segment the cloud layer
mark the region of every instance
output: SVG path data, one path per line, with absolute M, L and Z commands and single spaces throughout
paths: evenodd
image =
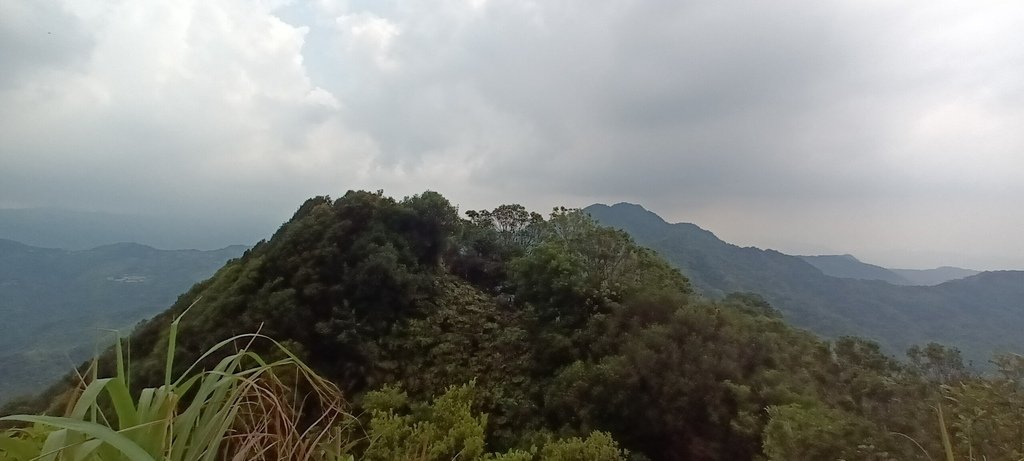
M 554 205 L 626 200 L 643 203 L 671 220 L 696 222 L 737 243 L 772 247 L 789 252 L 851 252 L 870 262 L 907 266 L 958 264 L 984 268 L 1024 267 L 1024 246 L 1016 235 L 1024 220 L 1024 66 L 1024 8 L 1010 2 L 680 2 L 455 0 L 434 2 L 358 1 L 155 0 L 148 2 L 97 0 L 17 0 L 0 5 L 0 206 L 49 206 L 167 214 L 214 219 L 243 218 L 281 221 L 307 196 L 369 187 L 400 196 L 434 188 L 469 209 L 515 200 L 541 210 Z

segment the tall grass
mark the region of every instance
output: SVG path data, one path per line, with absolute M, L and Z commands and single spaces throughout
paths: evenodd
M 129 390 L 129 372 L 121 342 L 115 344 L 117 365 L 115 377 L 97 377 L 95 360 L 65 416 L 15 415 L 0 419 L 34 424 L 29 428 L 0 434 L 0 461 L 57 460 L 131 461 L 296 460 L 345 460 L 351 445 L 348 429 L 355 420 L 345 412 L 345 403 L 337 387 L 320 377 L 281 344 L 257 333 L 229 338 L 212 347 L 179 377 L 171 377 L 180 315 L 170 326 L 164 385 L 143 389 L 135 400 Z M 269 362 L 250 350 L 254 341 L 267 341 L 286 358 Z M 211 369 L 198 371 L 199 363 L 232 350 Z
M 955 458 L 952 444 L 950 434 L 947 427 L 941 404 L 935 407 L 939 425 L 941 441 L 942 443 L 944 456 L 946 461 L 955 461 Z
M 938 419 L 940 433 L 940 437 L 943 449 L 944 461 L 957 461 L 954 451 L 954 447 L 951 436 L 941 404 L 935 407 L 936 414 Z M 991 458 L 983 455 L 979 457 L 975 455 L 973 445 L 968 439 L 966 448 L 967 452 L 966 457 L 966 461 L 987 461 Z M 1016 459 L 1015 457 L 1015 461 L 1024 461 L 1024 458 Z M 965 448 L 961 445 L 961 449 Z

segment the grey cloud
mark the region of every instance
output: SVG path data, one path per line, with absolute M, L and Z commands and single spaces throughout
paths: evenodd
M 399 195 L 437 188 L 468 209 L 494 205 L 496 201 L 520 201 L 542 210 L 558 203 L 630 200 L 650 204 L 673 220 L 705 221 L 746 244 L 828 247 L 853 252 L 903 246 L 910 265 L 938 252 L 974 231 L 1023 222 L 1024 163 L 1020 160 L 1024 58 L 1017 18 L 1024 20 L 1024 9 L 1008 4 L 817 2 L 540 2 L 500 0 L 449 3 L 342 1 L 296 2 L 264 10 L 225 0 L 203 3 L 233 21 L 226 27 L 186 5 L 164 5 L 194 20 L 184 45 L 161 38 L 183 32 L 170 26 L 153 34 L 152 55 L 111 56 L 112 43 L 90 41 L 98 24 L 62 12 L 57 3 L 15 5 L 35 17 L 54 16 L 79 38 L 52 48 L 10 44 L 18 69 L 51 69 L 46 85 L 70 84 L 76 90 L 53 98 L 13 90 L 40 78 L 27 70 L 0 78 L 0 159 L 9 165 L 0 174 L 0 195 L 10 202 L 85 206 L 99 202 L 135 209 L 154 204 L 181 212 L 261 208 L 254 213 L 278 219 L 309 194 L 339 194 L 349 187 L 382 188 Z M 977 210 L 978 220 L 938 224 L 943 203 L 957 214 Z M 0 20 L 0 38 L 26 35 L 27 28 Z M 105 65 L 142 65 L 142 75 L 118 74 Z M 993 264 L 1007 264 L 990 247 L 975 249 Z M 911 232 L 886 234 L 886 219 Z M 73 68 L 75 77 L 52 77 Z
M 718 8 L 677 5 L 670 11 L 639 8 L 595 14 L 582 5 L 571 14 L 556 10 L 541 27 L 513 7 L 500 2 L 486 19 L 466 28 L 461 50 L 439 53 L 444 60 L 414 67 L 398 80 L 385 80 L 381 94 L 397 94 L 396 98 L 370 98 L 368 111 L 354 109 L 352 117 L 380 138 L 396 144 L 412 133 L 428 134 L 410 138 L 404 147 L 389 145 L 393 150 L 406 150 L 405 158 L 459 130 L 457 120 L 470 111 L 459 110 L 460 95 L 468 81 L 484 103 L 533 125 L 542 153 L 518 152 L 516 156 L 533 166 L 538 156 L 556 162 L 550 169 L 538 168 L 537 176 L 552 170 L 560 179 L 569 165 L 556 165 L 559 158 L 581 170 L 611 164 L 605 173 L 621 172 L 620 165 L 651 159 L 663 171 L 709 163 L 712 169 L 730 170 L 723 160 L 762 168 L 758 157 L 771 161 L 794 153 L 790 145 L 772 146 L 777 133 L 791 132 L 797 119 L 822 102 L 818 97 L 846 50 L 837 50 L 835 32 L 823 26 L 798 26 L 804 23 L 782 15 L 794 28 L 771 21 L 776 18 L 752 12 L 739 22 Z M 439 57 L 425 48 L 434 42 L 405 36 L 405 55 Z M 418 107 L 415 96 L 432 95 L 432 102 Z M 493 174 L 504 175 L 509 165 L 498 161 Z M 596 187 L 615 187 L 601 176 Z M 581 20 L 579 14 L 585 11 L 598 17 Z M 596 138 L 608 141 L 594 146 Z
M 0 75 L 0 91 L 19 83 L 24 83 L 46 71 L 81 65 L 92 44 L 92 37 L 75 17 L 64 10 L 57 1 L 41 0 L 29 2 L 4 2 L 0 7 L 0 61 L 4 70 Z

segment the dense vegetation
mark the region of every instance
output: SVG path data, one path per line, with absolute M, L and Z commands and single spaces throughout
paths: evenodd
M 175 379 L 172 375 L 178 319 L 170 326 L 164 381 L 159 387 L 144 388 L 133 398 L 129 388 L 131 376 L 120 341 L 115 345 L 116 374 L 100 378 L 94 365 L 89 367 L 90 377 L 63 416 L 17 415 L 0 418 L 0 422 L 21 422 L 23 426 L 0 432 L 0 461 L 31 461 L 42 459 L 113 461 L 315 460 L 320 461 L 368 461 L 460 459 L 470 461 L 622 461 L 627 454 L 607 433 L 593 432 L 586 437 L 546 438 L 526 449 L 513 449 L 502 453 L 486 452 L 484 436 L 488 418 L 473 411 L 474 383 L 449 387 L 429 402 L 413 402 L 399 389 L 391 386 L 364 396 L 365 419 L 350 414 L 349 406 L 335 385 L 325 380 L 281 344 L 258 334 L 229 338 L 212 347 L 206 354 L 215 354 L 242 343 L 242 349 L 229 353 L 211 369 L 189 368 Z M 249 348 L 257 342 L 282 358 L 269 362 Z
M 686 273 L 699 293 L 718 299 L 732 292 L 756 292 L 785 314 L 787 322 L 831 338 L 853 335 L 878 341 L 889 354 L 900 354 L 912 345 L 933 342 L 956 345 L 975 366 L 984 367 L 992 354 L 1024 351 L 1024 279 L 1024 271 L 986 272 L 934 286 L 897 286 L 877 280 L 858 280 L 828 276 L 801 258 L 774 251 L 749 247 L 743 248 L 723 242 L 710 232 L 688 223 L 670 224 L 640 206 L 622 203 L 614 206 L 594 205 L 585 210 L 603 224 L 625 230 L 640 244 L 655 250 L 668 261 Z
M 245 247 L 232 247 L 211 251 L 182 250 L 168 251 L 135 244 L 115 244 L 79 251 L 35 247 L 0 239 L 0 310 L 7 320 L 0 322 L 0 404 L 18 395 L 36 392 L 67 372 L 75 364 L 93 355 L 97 344 L 109 344 L 113 336 L 107 329 L 121 329 L 128 332 L 140 321 L 164 310 L 184 291 L 197 282 L 210 276 L 227 261 L 242 254 Z
M 280 341 L 282 349 L 269 342 L 236 341 L 246 354 L 305 363 L 352 404 L 345 411 L 375 434 L 345 447 L 355 459 L 453 459 L 486 459 L 817 460 L 833 459 L 884 460 L 942 459 L 946 434 L 952 455 L 1016 460 L 1024 450 L 1024 363 L 1014 357 L 999 358 L 1001 375 L 982 379 L 967 372 L 957 351 L 933 345 L 912 349 L 906 364 L 888 357 L 876 343 L 848 337 L 828 342 L 785 324 L 779 312 L 757 295 L 735 292 L 715 301 L 695 295 L 688 279 L 651 251 L 638 246 L 625 232 L 599 226 L 580 210 L 556 209 L 547 220 L 516 205 L 467 212 L 464 220 L 442 196 L 431 192 L 399 200 L 368 192 L 351 192 L 336 201 L 323 196 L 308 200 L 271 240 L 262 242 L 189 291 L 169 310 L 140 327 L 130 338 L 130 376 L 119 367 L 114 350 L 101 357 L 97 376 L 123 376 L 124 394 L 150 396 L 173 376 L 190 377 L 188 365 L 197 360 L 196 369 L 214 370 L 237 356 L 222 340 L 255 332 Z M 70 379 L 39 398 L 53 412 L 76 407 Z M 312 392 L 320 387 L 281 378 L 297 391 Z M 321 406 L 299 404 L 307 415 L 324 414 Z M 33 411 L 30 401 L 6 411 Z M 181 336 L 168 327 L 179 316 Z M 947 430 L 940 429 L 938 409 L 942 408 Z M 17 439 L 39 438 L 31 430 Z M 168 349 L 177 360 L 167 367 Z

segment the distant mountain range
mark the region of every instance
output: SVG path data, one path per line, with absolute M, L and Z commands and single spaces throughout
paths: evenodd
M 0 402 L 16 395 L 37 391 L 91 355 L 94 348 L 107 345 L 113 336 L 109 329 L 118 329 L 126 336 L 139 321 L 162 311 L 193 284 L 210 276 L 227 261 L 243 254 L 247 247 L 235 246 L 209 251 L 187 250 L 159 250 L 139 244 L 121 243 L 78 251 L 35 247 L 0 238 L 0 313 L 4 320 L 0 328 Z
M 752 247 L 741 248 L 718 239 L 714 234 L 691 223 L 671 224 L 639 205 L 621 203 L 613 206 L 593 205 L 584 209 L 601 223 L 627 231 L 639 243 L 655 250 L 682 270 L 700 292 L 711 297 L 720 297 L 732 292 L 751 292 L 759 294 L 781 311 L 791 323 L 830 337 L 856 335 L 877 340 L 891 353 L 901 355 L 909 346 L 933 341 L 960 348 L 966 357 L 978 364 L 985 364 L 994 351 L 1024 352 L 1024 271 L 977 272 L 964 269 L 944 268 L 927 271 L 892 270 L 863 263 L 850 256 L 799 257 Z M 966 278 L 951 280 L 963 274 Z
M 820 270 L 826 275 L 835 277 L 868 280 L 881 280 L 897 285 L 917 285 L 930 286 L 975 275 L 981 272 L 974 270 L 948 266 L 932 269 L 921 270 L 907 269 L 890 269 L 862 262 L 852 255 L 827 255 L 797 256 Z
M 235 244 L 250 245 L 261 239 L 268 237 L 276 227 L 276 223 L 252 223 L 240 222 L 230 225 L 202 220 L 189 220 L 173 219 L 169 217 L 78 211 L 50 208 L 0 209 L 0 238 L 40 247 L 83 250 L 121 242 L 133 242 L 163 249 L 216 249 Z
M 911 285 L 937 285 L 947 281 L 965 278 L 981 273 L 975 270 L 948 266 L 944 266 L 938 268 L 921 270 L 909 269 L 888 269 L 892 272 L 900 276 L 909 281 Z

